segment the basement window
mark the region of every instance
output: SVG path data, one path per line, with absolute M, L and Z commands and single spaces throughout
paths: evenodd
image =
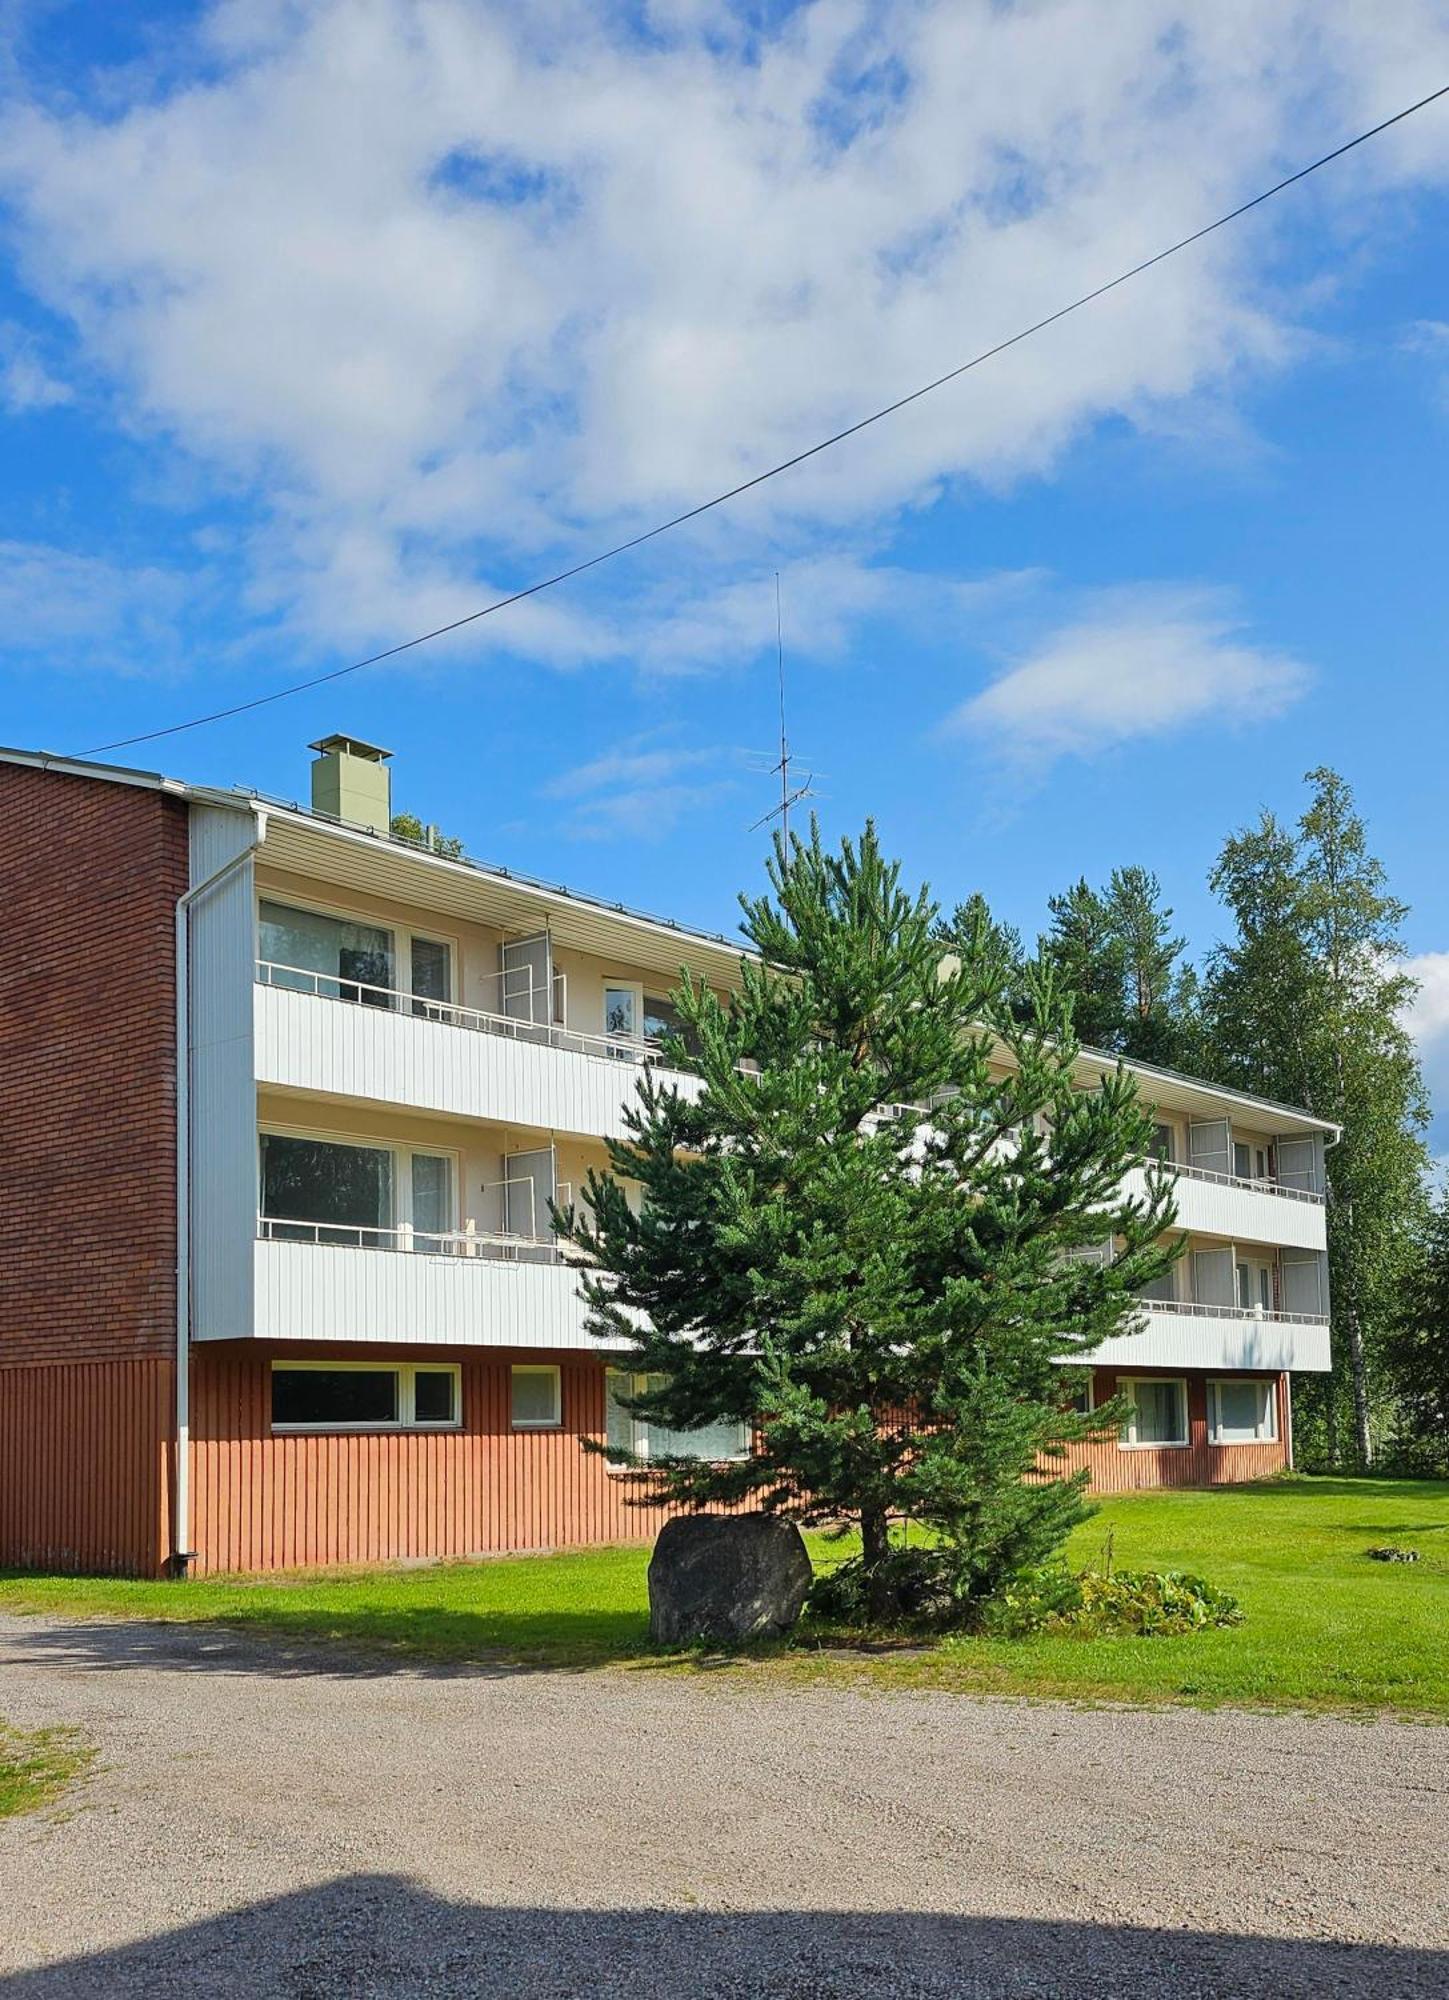
M 273 1432 L 410 1430 L 459 1428 L 461 1417 L 460 1371 L 457 1365 L 282 1361 L 272 1363 L 271 1420 Z
M 1209 1436 L 1214 1444 L 1274 1443 L 1277 1438 L 1277 1401 L 1272 1381 L 1250 1378 L 1225 1378 L 1208 1383 Z
M 561 1371 L 557 1365 L 520 1365 L 511 1368 L 511 1422 L 514 1429 L 549 1429 L 561 1426 Z
M 1130 1405 L 1128 1418 L 1120 1441 L 1125 1448 L 1146 1447 L 1179 1447 L 1188 1445 L 1186 1382 L 1180 1378 L 1131 1378 L 1122 1384 Z

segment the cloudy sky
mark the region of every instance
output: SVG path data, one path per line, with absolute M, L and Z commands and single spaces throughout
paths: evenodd
M 1018 0 L 490 4 L 491 0 L 0 1 L 0 739 L 78 752 L 346 664 L 589 555 L 787 456 L 1048 312 L 1449 78 L 1449 0 L 1213 0 Z M 1417 1021 L 1449 1102 L 1449 873 L 1443 865 L 1449 304 L 1449 99 L 1241 222 L 894 418 L 691 527 L 432 647 L 292 701 L 125 754 L 138 764 L 297 795 L 309 737 L 342 726 L 395 748 L 398 799 L 463 836 L 472 852 L 719 927 L 757 868 L 776 722 L 774 574 L 780 573 L 793 735 L 832 832 L 876 813 L 889 843 L 949 901 L 976 887 L 1030 933 L 1049 890 L 1133 860 L 1156 868 L 1199 948 L 1217 931 L 1203 878 L 1223 834 L 1267 805 L 1293 815 L 1310 764 L 1346 771 L 1402 895 L 1427 982 Z

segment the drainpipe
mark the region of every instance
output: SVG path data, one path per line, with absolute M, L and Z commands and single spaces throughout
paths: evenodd
M 172 1547 L 167 1567 L 172 1577 L 185 1578 L 196 1554 L 190 1547 L 191 1509 L 190 1448 L 190 1334 L 191 1278 L 189 918 L 191 907 L 252 857 L 266 835 L 266 813 L 257 810 L 252 838 L 240 851 L 179 897 L 174 911 L 176 1046 L 176 1269 L 175 1444 Z

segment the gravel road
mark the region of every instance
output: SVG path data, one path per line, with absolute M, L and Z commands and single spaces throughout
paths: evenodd
M 0 1619 L 0 1711 L 16 1724 L 77 1723 L 100 1745 L 99 1768 L 58 1810 L 0 1824 L 0 1987 L 6 1995 L 505 1996 L 816 2000 L 936 2000 L 936 1996 L 1443 1996 L 1449 1992 L 1449 1729 L 1223 1713 L 1103 1711 L 774 1685 L 763 1670 L 593 1673 L 401 1670 L 187 1628 Z

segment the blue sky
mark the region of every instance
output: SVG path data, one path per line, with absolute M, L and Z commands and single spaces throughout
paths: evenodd
M 0 739 L 76 752 L 320 672 L 454 616 L 746 476 L 1031 320 L 1449 77 L 1449 4 L 1153 4 L 717 6 L 706 0 L 506 8 L 478 0 L 231 0 L 215 5 L 0 3 Z M 775 733 L 773 573 L 781 574 L 792 733 L 832 834 L 875 814 L 889 845 L 948 902 L 975 888 L 1031 935 L 1050 891 L 1131 861 L 1155 868 L 1197 949 L 1218 932 L 1204 877 L 1224 834 L 1265 806 L 1295 814 L 1305 769 L 1329 761 L 1349 777 L 1410 916 L 1425 1060 L 1449 1099 L 1449 886 L 1442 860 L 1449 361 L 1449 100 L 1195 250 L 737 507 L 443 644 L 297 699 L 123 755 L 187 777 L 301 793 L 309 738 L 343 727 L 396 750 L 396 797 L 486 857 L 717 928 L 757 874 Z

